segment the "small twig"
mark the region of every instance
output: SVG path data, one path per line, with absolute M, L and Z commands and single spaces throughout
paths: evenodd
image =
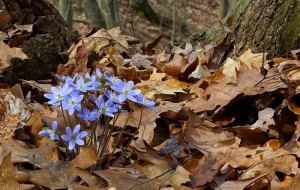
M 132 20 L 128 21 L 130 22 L 132 28 L 133 34 L 133 36 L 136 37 L 135 32 L 135 31 Z
M 291 68 L 290 68 L 275 74 L 267 77 L 265 76 L 259 81 L 254 85 L 254 87 L 260 84 L 261 83 L 263 83 L 261 82 L 267 79 L 272 78 L 276 76 L 280 75 L 286 72 L 296 69 L 298 67 L 293 67 Z
M 157 179 L 165 175 L 175 169 L 176 169 L 179 164 L 181 164 L 181 162 L 185 160 L 185 159 L 191 155 L 191 153 L 190 151 L 187 155 L 180 159 L 177 163 L 172 166 L 171 167 L 170 169 L 155 177 L 151 179 L 141 183 L 133 186 L 128 189 L 129 190 L 135 187 L 148 183 Z

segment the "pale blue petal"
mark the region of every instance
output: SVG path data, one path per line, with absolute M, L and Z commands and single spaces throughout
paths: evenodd
M 87 136 L 89 134 L 85 131 L 83 131 L 79 133 L 77 137 L 80 139 L 81 139 Z
M 80 130 L 80 126 L 81 127 L 79 124 L 75 126 L 73 132 L 74 134 L 78 134 Z
M 55 132 L 57 129 L 57 121 L 53 121 L 52 124 L 52 128 Z
M 39 136 L 49 136 L 50 132 L 50 130 L 48 129 L 44 130 L 43 130 L 38 133 Z
M 74 141 L 70 141 L 69 144 L 68 149 L 71 150 L 75 147 L 75 142 Z
M 70 141 L 70 136 L 66 135 L 62 135 L 61 138 L 65 141 Z
M 78 139 L 74 142 L 79 145 L 84 145 L 84 141 L 80 139 Z
M 66 127 L 66 135 L 70 137 L 73 133 L 71 128 L 70 127 Z

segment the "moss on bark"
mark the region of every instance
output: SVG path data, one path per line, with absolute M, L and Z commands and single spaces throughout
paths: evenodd
M 300 30 L 299 26 L 300 20 L 300 0 L 271 0 L 267 1 L 259 0 L 244 0 L 242 1 L 238 1 L 236 7 L 222 22 L 222 24 L 218 24 L 202 35 L 199 35 L 197 40 L 198 45 L 209 44 L 207 43 L 218 44 L 223 40 L 226 34 L 224 27 L 227 19 L 232 19 L 232 24 L 230 28 L 236 35 L 237 37 L 235 45 L 238 55 L 249 48 L 251 48 L 255 52 L 261 52 L 265 51 L 269 53 L 270 56 L 282 55 L 292 50 L 300 47 L 300 42 L 299 38 L 300 34 Z

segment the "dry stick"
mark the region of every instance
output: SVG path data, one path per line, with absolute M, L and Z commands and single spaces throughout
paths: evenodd
M 102 38 L 108 40 L 112 40 L 113 41 L 124 48 L 126 50 L 132 54 L 133 54 L 133 51 L 130 50 L 114 39 L 113 39 L 111 35 L 106 31 L 107 35 L 111 38 L 103 37 L 105 36 L 91 37 L 92 38 Z
M 264 77 L 254 85 L 254 87 L 258 85 L 264 81 L 264 80 L 275 77 L 276 76 L 280 75 L 286 72 L 296 69 L 298 67 L 293 66 L 295 67 L 290 68 L 275 74 L 267 77 Z
M 172 166 L 171 167 L 170 169 L 163 173 L 147 181 L 143 182 L 140 184 L 135 185 L 129 188 L 128 190 L 129 190 L 135 187 L 148 183 L 157 179 L 165 175 L 171 171 L 177 168 L 177 166 L 189 156 L 191 155 L 191 153 L 190 151 L 187 155 L 180 159 L 177 163 Z
M 134 38 L 135 36 L 135 31 L 132 20 L 128 21 L 130 22 L 132 29 L 133 33 Z
M 125 17 L 121 24 L 121 29 L 123 29 L 125 24 L 125 20 L 126 21 L 128 17 L 129 11 L 130 10 L 132 5 L 132 1 L 129 1 L 129 5 L 126 10 Z

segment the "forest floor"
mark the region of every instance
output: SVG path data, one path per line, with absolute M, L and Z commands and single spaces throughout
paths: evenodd
M 290 57 L 276 57 L 268 61 L 265 53 L 254 53 L 249 49 L 237 56 L 222 61 L 223 56 L 230 47 L 226 45 L 229 34 L 233 31 L 227 30 L 221 43 L 212 45 L 211 48 L 194 47 L 188 41 L 184 47 L 172 46 L 169 53 L 157 45 L 168 43 L 172 22 L 166 21 L 166 29 L 151 25 L 148 21 L 130 14 L 123 16 L 128 5 L 125 0 L 120 8 L 124 20 L 132 19 L 137 33 L 145 43 L 131 37 L 130 27 L 125 20 L 124 25 L 129 32 L 123 32 L 118 28 L 94 30 L 89 35 L 83 36 L 91 29 L 75 22 L 74 26 L 80 28 L 81 36 L 71 30 L 54 8 L 43 1 L 28 1 L 27 9 L 19 9 L 12 13 L 2 13 L 7 20 L 0 33 L 0 72 L 2 80 L 0 85 L 0 182 L 2 189 L 26 189 L 121 190 L 178 190 L 211 189 L 225 190 L 300 189 L 300 116 L 300 73 L 299 50 L 293 50 Z M 184 41 L 192 32 L 201 32 L 215 23 L 217 4 L 205 1 L 199 6 L 199 2 L 185 1 L 187 7 L 178 6 L 178 14 L 185 18 L 179 19 L 178 26 L 185 22 L 187 27 L 183 30 L 178 30 L 178 41 Z M 171 11 L 153 2 L 154 9 L 163 14 L 165 19 L 170 18 Z M 21 1 L 5 1 L 12 7 L 19 7 Z M 160 38 L 155 37 L 162 33 L 166 35 L 165 42 L 160 42 Z M 8 76 L 14 79 L 12 84 L 5 81 Z M 31 17 L 18 16 L 31 13 Z

